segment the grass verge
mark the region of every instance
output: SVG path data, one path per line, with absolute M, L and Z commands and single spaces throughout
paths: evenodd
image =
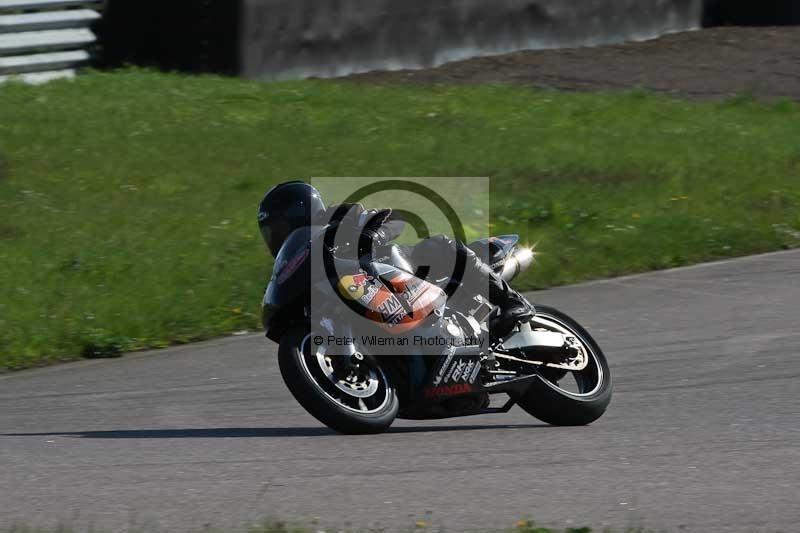
M 800 105 L 788 102 L 766 104 L 739 97 L 723 103 L 691 103 L 635 92 L 624 94 L 571 94 L 507 87 L 379 87 L 318 81 L 266 84 L 209 76 L 194 77 L 133 70 L 93 74 L 36 88 L 11 83 L 0 87 L 0 368 L 20 368 L 70 358 L 113 356 L 132 349 L 161 346 L 257 327 L 260 295 L 270 272 L 254 224 L 255 205 L 268 185 L 287 179 L 322 176 L 491 176 L 494 231 L 515 231 L 542 251 L 538 266 L 518 282 L 519 288 L 536 288 L 800 245 Z

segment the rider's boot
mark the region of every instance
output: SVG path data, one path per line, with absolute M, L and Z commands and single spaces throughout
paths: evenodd
M 520 324 L 534 317 L 535 311 L 527 301 L 505 281 L 501 279 L 487 265 L 482 265 L 488 270 L 487 277 L 489 281 L 489 302 L 499 307 L 498 313 L 488 324 L 492 341 L 504 339 Z
M 493 343 L 508 336 L 518 324 L 533 317 L 536 311 L 515 291 L 504 281 L 471 249 L 462 242 L 440 235 L 423 240 L 411 252 L 413 263 L 420 265 L 436 265 L 442 256 L 456 258 L 461 255 L 465 260 L 463 277 L 449 280 L 457 286 L 464 285 L 485 293 L 488 284 L 488 301 L 499 308 L 494 317 L 489 321 L 490 339 Z
M 488 297 L 490 303 L 498 307 L 498 311 L 488 324 L 491 340 L 494 342 L 505 338 L 521 323 L 532 318 L 535 314 L 534 308 L 516 291 L 496 274 L 489 265 L 485 263 L 473 253 L 468 255 L 464 278 L 465 283 L 477 286 L 481 283 L 488 283 L 489 292 Z

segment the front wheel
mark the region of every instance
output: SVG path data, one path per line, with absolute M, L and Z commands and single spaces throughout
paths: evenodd
M 573 319 L 556 309 L 537 305 L 536 309 L 537 313 L 530 325 L 535 328 L 541 328 L 562 333 L 568 337 L 572 337 L 583 347 L 588 357 L 588 364 L 581 371 L 569 371 L 546 368 L 541 369 L 539 376 L 518 403 L 523 409 L 536 418 L 552 425 L 565 426 L 574 426 L 590 424 L 602 416 L 611 400 L 613 388 L 610 370 L 603 352 L 588 332 Z
M 380 368 L 371 369 L 364 365 L 354 368 L 345 364 L 344 357 L 326 353 L 326 347 L 314 345 L 312 335 L 307 327 L 296 327 L 285 333 L 281 339 L 278 353 L 280 370 L 285 383 L 297 401 L 315 418 L 332 429 L 347 434 L 361 434 L 380 433 L 386 431 L 396 417 L 399 407 L 399 401 L 393 386 Z

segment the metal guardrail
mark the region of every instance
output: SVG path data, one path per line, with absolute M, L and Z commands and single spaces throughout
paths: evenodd
M 74 77 L 77 68 L 89 63 L 97 38 L 91 28 L 101 17 L 102 0 L 0 0 L 0 83 L 14 77 L 30 83 L 43 83 L 53 79 Z

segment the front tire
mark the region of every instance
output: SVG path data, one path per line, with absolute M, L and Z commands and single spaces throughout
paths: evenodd
M 613 385 L 610 370 L 603 352 L 589 333 L 572 318 L 553 308 L 536 305 L 537 313 L 532 325 L 546 327 L 575 337 L 588 352 L 589 364 L 584 370 L 574 372 L 573 376 L 577 384 L 576 390 L 571 391 L 559 386 L 559 382 L 566 377 L 567 372 L 550 369 L 542 369 L 539 376 L 518 403 L 527 412 L 538 419 L 549 424 L 559 426 L 577 426 L 588 425 L 602 416 L 610 403 L 613 391 Z
M 280 371 L 289 390 L 306 411 L 328 427 L 345 434 L 372 434 L 385 432 L 395 419 L 399 408 L 399 400 L 395 390 L 382 369 L 363 369 L 356 377 L 352 373 L 346 376 L 337 374 L 338 365 L 335 356 L 325 355 L 324 348 L 315 346 L 312 341 L 312 336 L 307 327 L 295 327 L 286 332 L 281 339 L 278 354 Z

